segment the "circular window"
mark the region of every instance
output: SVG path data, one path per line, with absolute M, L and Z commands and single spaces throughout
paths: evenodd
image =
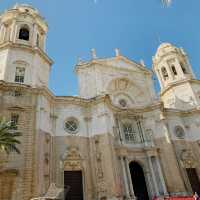
M 72 118 L 68 119 L 67 119 L 64 125 L 65 130 L 69 133 L 74 134 L 76 134 L 78 131 L 78 121 L 76 119 Z
M 119 102 L 120 106 L 124 107 L 123 108 L 127 106 L 127 104 L 126 100 L 122 99 L 120 99 Z
M 183 139 L 185 137 L 185 133 L 183 128 L 180 126 L 176 126 L 175 129 L 175 133 L 178 138 Z

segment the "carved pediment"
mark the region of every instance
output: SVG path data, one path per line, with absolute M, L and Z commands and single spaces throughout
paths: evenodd
M 150 73 L 152 72 L 140 64 L 130 60 L 127 58 L 123 56 L 118 56 L 118 57 L 107 59 L 106 59 L 99 60 L 97 61 L 104 65 L 113 67 L 123 69 L 125 69 L 141 73 L 141 72 L 144 73 Z

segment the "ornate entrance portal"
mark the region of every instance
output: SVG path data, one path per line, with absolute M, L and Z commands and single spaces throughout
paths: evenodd
M 64 171 L 64 187 L 68 189 L 70 189 L 69 190 L 66 195 L 65 200 L 83 200 L 83 187 L 82 172 L 80 171 Z
M 186 171 L 191 185 L 193 192 L 197 192 L 199 196 L 200 194 L 200 182 L 195 168 L 187 168 Z
M 145 179 L 144 173 L 142 167 L 136 162 L 131 162 L 129 165 L 129 167 L 131 175 L 132 182 L 134 193 L 138 200 L 149 200 L 149 198 L 146 184 Z

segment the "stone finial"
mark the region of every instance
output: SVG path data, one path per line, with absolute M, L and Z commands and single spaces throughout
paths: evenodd
M 145 66 L 145 63 L 143 59 L 141 59 L 140 62 L 141 65 L 144 66 Z
M 96 52 L 97 51 L 93 48 L 92 50 L 91 48 L 92 59 L 97 59 Z
M 81 57 L 78 57 L 78 62 L 77 60 L 78 64 L 82 63 L 82 61 Z
M 13 8 L 16 9 L 19 5 L 20 4 L 16 3 Z
M 115 50 L 115 55 L 116 57 L 120 56 L 120 51 L 117 47 Z
M 183 55 L 187 55 L 184 49 L 184 48 L 181 47 L 180 50 Z

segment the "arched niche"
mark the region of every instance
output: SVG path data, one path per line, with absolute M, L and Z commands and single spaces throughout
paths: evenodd
M 33 35 L 33 25 L 32 27 L 31 23 L 27 22 L 17 22 L 15 30 L 16 28 L 16 34 L 14 36 L 13 41 L 18 43 L 27 45 L 31 45 L 34 33 Z
M 25 25 L 21 26 L 19 30 L 18 39 L 28 41 L 30 40 L 30 30 L 28 25 Z

